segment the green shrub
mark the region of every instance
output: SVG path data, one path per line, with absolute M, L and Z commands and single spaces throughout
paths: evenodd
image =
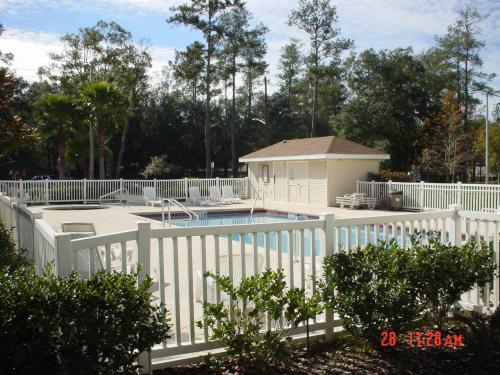
M 29 265 L 31 263 L 25 257 L 25 252 L 16 249 L 16 245 L 11 236 L 11 233 L 4 226 L 2 222 L 0 222 L 0 271 L 10 269 L 16 269 L 20 267 L 24 267 Z
M 158 156 L 152 156 L 149 162 L 144 169 L 140 174 L 144 176 L 147 179 L 156 178 L 160 179 L 161 178 L 165 178 L 169 172 L 169 168 L 167 166 L 167 155 L 160 155 Z
M 24 270 L 19 269 L 11 272 L 0 273 L 0 373 L 33 374 L 95 374 L 134 373 L 137 367 L 134 363 L 139 352 L 149 351 L 153 344 L 160 342 L 168 337 L 169 327 L 165 308 L 151 305 L 150 278 L 137 286 L 136 275 L 110 274 L 101 271 L 88 280 L 79 279 L 75 272 L 69 277 L 56 277 L 50 270 L 44 276 L 37 276 L 33 269 Z
M 387 182 L 390 180 L 394 182 L 411 182 L 411 178 L 406 172 L 400 171 L 383 170 L 378 173 L 379 174 L 373 173 L 369 173 L 368 175 L 368 179 L 369 181 L 373 180 L 379 182 Z
M 408 277 L 412 260 L 411 253 L 404 249 L 400 249 L 395 242 L 391 242 L 354 249 L 351 253 L 339 253 L 326 257 L 324 261 L 324 280 L 323 293 L 325 302 L 336 310 L 343 320 L 343 325 L 351 334 L 364 337 L 375 347 L 380 345 L 382 331 L 394 331 L 398 333 L 410 327 L 412 322 L 418 317 L 419 311 L 416 294 L 412 284 Z
M 411 280 L 418 293 L 426 317 L 440 328 L 444 328 L 444 324 L 447 313 L 455 301 L 459 300 L 460 296 L 471 289 L 476 285 L 482 286 L 491 281 L 496 268 L 493 258 L 493 251 L 486 243 L 470 241 L 462 246 L 456 246 L 441 243 L 439 233 L 431 233 L 426 241 L 422 241 L 417 237 L 412 237 L 414 260 L 411 270 Z
M 205 303 L 205 313 L 203 321 L 197 322 L 200 328 L 204 326 L 208 327 L 211 334 L 210 338 L 227 348 L 227 353 L 233 361 L 231 370 L 243 373 L 271 373 L 290 360 L 290 352 L 291 338 L 286 336 L 290 329 L 306 319 L 312 308 L 298 305 L 305 301 L 305 296 L 296 289 L 286 289 L 285 277 L 282 270 L 274 271 L 266 270 L 262 274 L 250 277 L 243 277 L 239 286 L 235 287 L 227 276 L 223 276 L 210 273 L 205 274 L 214 279 L 222 291 L 232 298 L 231 302 L 222 302 L 218 304 L 210 303 Z M 270 326 L 266 322 L 266 317 L 270 318 Z M 230 310 L 234 313 L 231 318 Z M 275 330 L 282 327 L 281 331 Z M 221 366 L 220 361 L 216 365 Z
M 491 316 L 482 315 L 475 312 L 458 312 L 453 316 L 456 320 L 466 324 L 469 328 L 464 337 L 464 342 L 466 346 L 481 355 L 488 354 L 497 351 L 500 346 L 500 305 Z

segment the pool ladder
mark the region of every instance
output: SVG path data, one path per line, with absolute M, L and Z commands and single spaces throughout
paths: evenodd
M 177 200 L 172 198 L 165 198 L 167 199 L 162 199 L 162 223 L 164 226 L 165 222 L 165 203 L 167 203 L 168 212 L 167 210 L 168 218 L 168 223 L 170 224 L 172 220 L 171 219 L 171 206 L 175 206 L 177 207 L 183 212 L 187 214 L 189 218 L 188 220 L 193 220 L 193 216 L 196 220 L 199 220 L 199 215 L 181 203 Z
M 254 191 L 255 192 L 255 196 L 252 208 L 250 212 L 250 215 L 253 216 L 254 210 L 256 206 L 258 198 L 260 197 L 261 198 L 263 203 L 262 204 L 264 208 L 264 192 L 260 190 L 255 189 L 251 183 L 250 185 L 251 187 Z M 262 192 L 262 197 L 261 195 Z

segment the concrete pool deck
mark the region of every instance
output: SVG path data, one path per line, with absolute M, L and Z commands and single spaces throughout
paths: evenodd
M 163 273 L 165 304 L 169 311 L 175 311 L 175 285 L 180 292 L 179 310 L 175 316 L 179 316 L 180 342 L 190 342 L 190 330 L 194 328 L 194 341 L 203 338 L 203 330 L 192 326 L 190 320 L 190 305 L 193 306 L 193 318 L 196 322 L 204 317 L 200 296 L 202 248 L 206 249 L 206 270 L 215 271 L 216 247 L 219 251 L 219 259 L 227 256 L 229 249 L 228 237 L 220 236 L 216 245 L 214 236 L 207 236 L 204 245 L 200 237 L 191 237 L 192 255 L 192 272 L 193 278 L 189 281 L 188 243 L 185 237 L 178 237 L 177 269 L 178 279 L 175 280 L 175 262 L 172 239 L 163 239 L 164 253 L 163 257 L 159 256 L 159 240 L 151 240 L 151 255 L 150 274 L 154 281 L 153 288 L 153 299 L 155 303 L 161 302 L 160 283 L 161 277 L 160 264 L 163 264 Z M 62 222 L 93 222 L 97 235 L 120 232 L 137 229 L 137 223 L 146 221 L 151 223 L 151 228 L 163 228 L 162 223 L 156 220 L 145 218 L 137 214 L 161 214 L 161 207 L 132 206 L 127 207 L 112 205 L 104 209 L 80 210 L 47 210 L 50 206 L 29 206 L 30 211 L 43 213 L 43 219 L 59 233 Z M 316 267 L 316 276 L 321 275 L 321 257 L 316 257 L 315 267 L 313 264 L 311 256 L 306 256 L 302 265 L 298 254 L 295 249 L 291 260 L 288 252 L 284 252 L 270 251 L 268 260 L 271 268 L 276 269 L 280 258 L 288 280 L 290 274 L 295 275 L 292 286 L 299 287 L 305 286 L 310 292 L 312 286 L 311 277 Z M 403 215 L 409 213 L 378 210 L 356 210 L 300 204 L 265 202 L 265 206 L 259 201 L 256 207 L 266 209 L 318 216 L 323 213 L 332 213 L 338 218 L 353 218 Z M 203 207 L 197 206 L 189 206 L 193 211 L 250 210 L 254 204 L 253 200 L 245 200 L 239 204 Z M 244 252 L 246 257 L 250 256 L 246 263 L 253 260 L 254 248 L 252 243 L 232 240 L 232 250 L 235 267 L 240 255 Z M 130 240 L 126 245 L 126 252 L 131 254 L 130 263 L 137 263 L 137 244 Z M 112 269 L 120 269 L 120 258 L 111 261 Z M 266 258 L 266 250 L 259 245 L 258 250 L 259 257 Z M 189 285 L 193 286 L 194 301 L 189 301 Z M 118 243 L 114 248 L 120 255 L 120 248 Z M 173 342 L 177 339 L 174 335 L 168 342 Z
M 42 212 L 44 220 L 57 231 L 60 231 L 61 223 L 68 222 L 93 222 L 97 235 L 106 234 L 136 229 L 138 222 L 143 221 L 151 222 L 152 228 L 163 228 L 163 224 L 159 221 L 138 216 L 142 214 L 161 214 L 161 207 L 157 207 L 133 205 L 129 206 L 109 205 L 104 209 L 78 210 L 61 210 L 45 209 L 57 205 L 33 205 L 28 208 L 33 212 Z M 261 208 L 316 216 L 325 213 L 334 214 L 336 218 L 348 218 L 371 217 L 402 215 L 409 213 L 405 211 L 392 211 L 361 209 L 352 209 L 303 204 L 268 202 L 263 206 L 261 201 L 258 201 L 256 208 Z M 186 206 L 196 212 L 231 210 L 250 210 L 254 204 L 253 200 L 244 200 L 238 204 L 211 206 Z M 180 212 L 177 208 L 171 212 Z

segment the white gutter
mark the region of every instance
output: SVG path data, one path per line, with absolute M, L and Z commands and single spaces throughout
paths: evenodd
M 333 159 L 342 160 L 386 160 L 390 159 L 390 154 L 335 154 L 317 154 L 303 155 L 287 156 L 265 157 L 247 158 L 243 157 L 239 158 L 239 162 L 245 163 L 252 162 L 279 161 L 309 160 Z

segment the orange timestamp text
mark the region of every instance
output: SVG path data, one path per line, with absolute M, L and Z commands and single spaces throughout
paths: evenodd
M 459 347 L 463 346 L 463 340 L 462 335 L 450 334 L 445 335 L 438 331 L 428 331 L 424 332 L 418 331 L 407 333 L 407 340 L 410 346 L 415 347 Z M 381 347 L 392 347 L 397 345 L 397 334 L 393 331 L 381 331 Z

